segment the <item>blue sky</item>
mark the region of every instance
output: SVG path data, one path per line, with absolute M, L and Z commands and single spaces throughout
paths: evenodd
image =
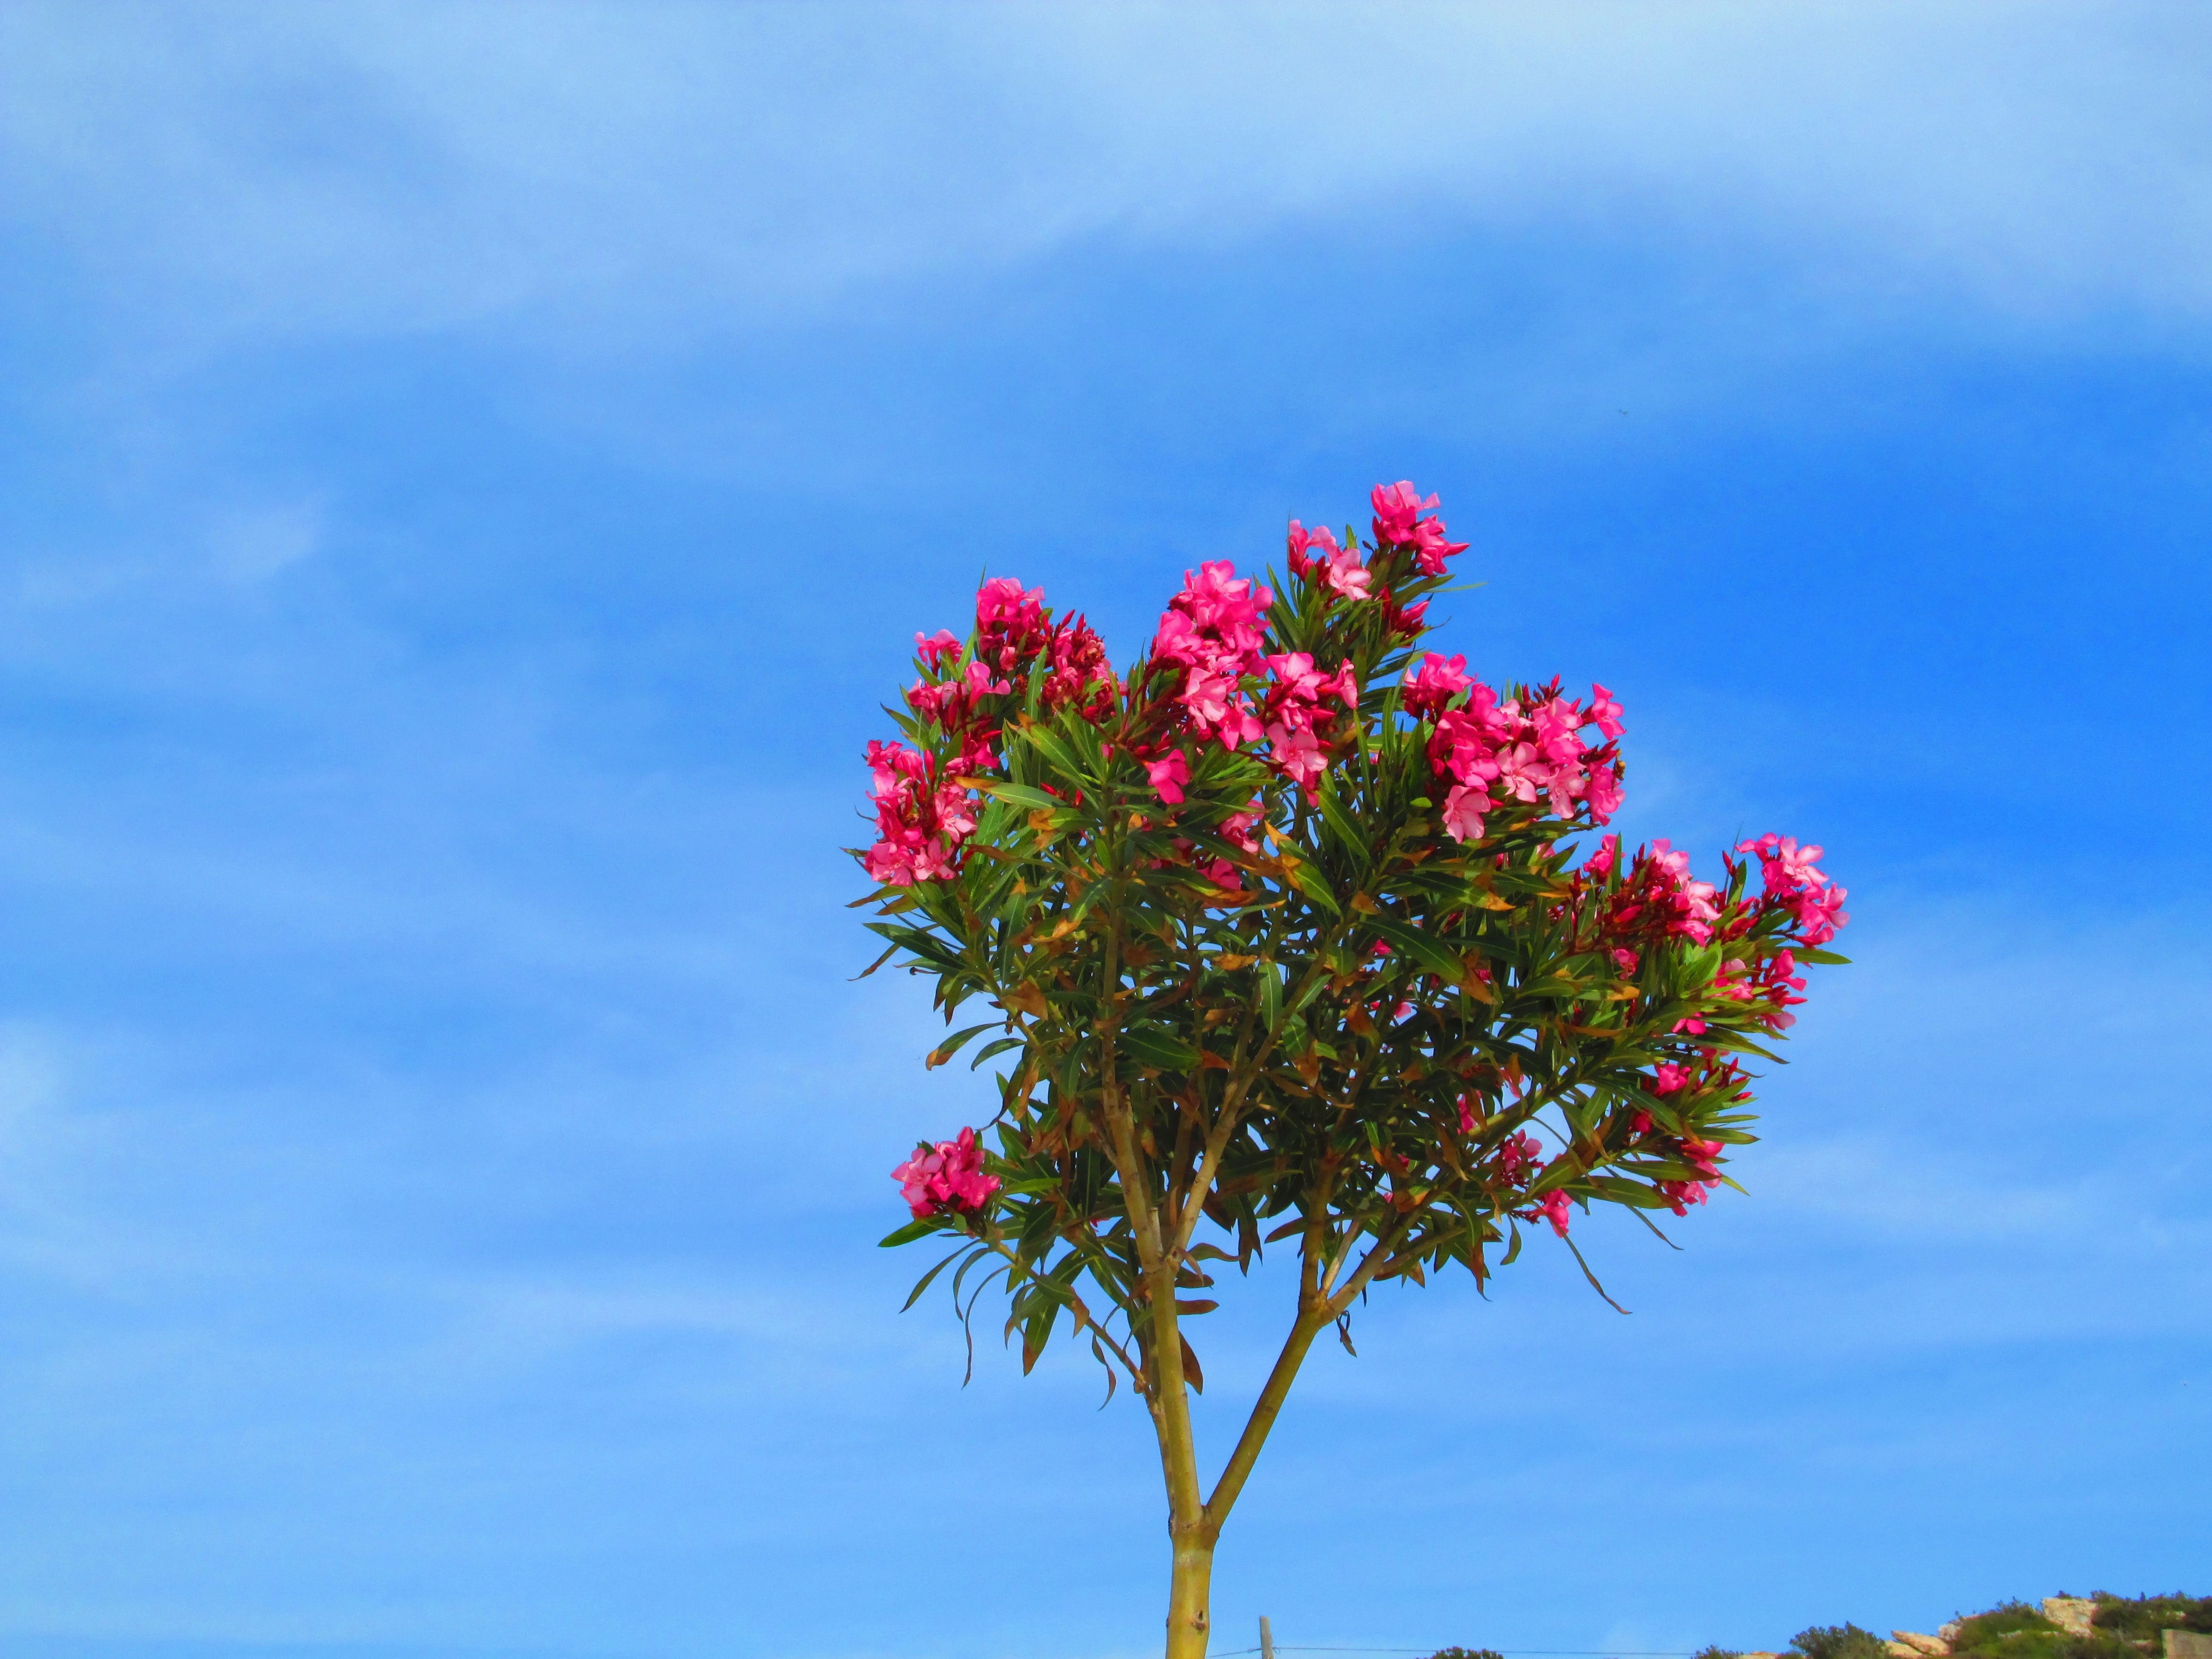
M 986 1344 L 970 1387 L 943 1306 L 896 1312 L 918 1262 L 874 1246 L 902 1214 L 884 1172 L 912 1142 L 979 1115 L 974 1080 L 919 1066 L 933 1030 L 915 986 L 872 978 L 842 845 L 913 630 L 960 623 L 978 569 L 1017 573 L 1092 615 L 1124 658 L 1189 563 L 1273 556 L 1285 517 L 1349 519 L 1374 481 L 1413 477 L 1474 545 L 1447 638 L 1492 676 L 1605 680 L 1628 708 L 1629 830 L 1699 849 L 1771 828 L 1820 842 L 1852 894 L 1854 967 L 1822 976 L 1735 1194 L 1681 1228 L 1685 1253 L 1591 1224 L 1620 1318 L 1540 1249 L 1495 1286 L 1384 1296 L 1310 1371 L 1223 1544 L 1216 1647 L 1243 1647 L 1263 1612 L 1285 1643 L 1565 1650 L 1777 1646 L 1812 1621 L 1920 1627 L 2013 1594 L 2203 1590 L 2212 1448 L 2203 745 L 2212 426 L 2212 22 L 2189 7 L 1578 5 L 1293 8 L 17 4 L 0 19 L 0 1656 L 1123 1656 L 1156 1650 L 1166 1559 L 1149 1431 L 1073 1358 L 1030 1376 Z M 1210 1335 L 1200 1431 L 1218 1451 L 1264 1361 L 1286 1286 L 1263 1271 Z

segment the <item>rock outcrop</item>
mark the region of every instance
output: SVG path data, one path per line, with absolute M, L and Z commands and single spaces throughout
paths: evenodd
M 2093 1634 L 2093 1622 L 2097 1603 L 2094 1600 L 2054 1596 L 2045 1598 L 2041 1604 L 2045 1617 L 2068 1634 L 2086 1638 Z

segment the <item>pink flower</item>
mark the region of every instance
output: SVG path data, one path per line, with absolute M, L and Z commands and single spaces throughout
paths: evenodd
M 1527 713 L 1529 731 L 1539 750 L 1555 765 L 1573 764 L 1579 760 L 1582 749 L 1577 732 L 1587 723 L 1578 705 L 1571 700 L 1553 696 L 1540 698 Z
M 1718 1183 L 1715 1182 L 1684 1182 L 1668 1181 L 1656 1183 L 1656 1189 L 1677 1216 L 1686 1215 L 1688 1206 L 1705 1203 L 1711 1192 Z
M 1449 838 L 1461 842 L 1480 839 L 1484 832 L 1486 812 L 1494 805 L 1485 787 L 1480 783 L 1455 783 L 1446 799 L 1443 813 L 1443 827 Z
M 1711 923 L 1719 918 L 1716 889 L 1711 884 L 1697 881 L 1690 874 L 1688 853 L 1672 848 L 1669 842 L 1662 838 L 1652 842 L 1648 860 L 1674 890 L 1674 920 L 1669 930 L 1701 945 L 1711 942 Z
M 1447 709 L 1436 717 L 1436 729 L 1427 745 L 1432 769 L 1438 775 L 1449 775 L 1466 783 L 1496 780 L 1501 770 L 1495 752 L 1504 736 L 1514 730 L 1515 721 L 1495 708 L 1491 689 L 1478 683 L 1470 687 L 1468 702 L 1462 707 Z
M 1256 741 L 1261 733 L 1261 724 L 1249 708 L 1235 675 L 1203 667 L 1194 667 L 1186 672 L 1184 684 L 1177 697 L 1195 734 L 1200 738 L 1217 737 L 1224 748 L 1234 749 L 1244 743 Z
M 1723 1144 L 1716 1140 L 1709 1141 L 1685 1136 L 1680 1143 L 1683 1158 L 1705 1180 L 1714 1181 L 1718 1179 L 1718 1170 L 1715 1160 L 1724 1148 Z
M 1292 574 L 1304 577 L 1325 566 L 1342 551 L 1328 527 L 1322 525 L 1308 532 L 1297 519 L 1290 522 L 1286 562 Z M 1318 556 L 1309 556 L 1310 548 L 1318 548 L 1322 550 Z
M 1439 499 L 1432 495 L 1424 501 L 1410 481 L 1401 481 L 1392 485 L 1375 485 L 1370 495 L 1374 514 L 1373 531 L 1379 542 L 1401 543 L 1411 541 L 1413 526 L 1422 511 L 1437 507 Z
M 1571 1201 L 1566 1193 L 1561 1190 L 1555 1190 L 1543 1195 L 1537 1201 L 1536 1208 L 1550 1224 L 1557 1235 L 1564 1238 L 1568 1235 L 1571 1210 Z
M 1431 576 L 1444 574 L 1446 560 L 1464 550 L 1468 544 L 1448 544 L 1441 518 L 1420 516 L 1439 505 L 1436 495 L 1423 499 L 1409 480 L 1393 484 L 1375 486 L 1370 496 L 1374 510 L 1373 530 L 1378 543 L 1413 546 L 1420 570 Z
M 1794 840 L 1771 834 L 1740 844 L 1737 851 L 1754 853 L 1760 858 L 1764 886 L 1771 900 L 1784 903 L 1796 913 L 1805 945 L 1816 948 L 1832 939 L 1850 916 L 1840 908 L 1848 893 L 1832 885 L 1831 878 L 1815 866 L 1824 850 L 1816 845 L 1800 848 Z
M 1611 872 L 1619 857 L 1621 839 L 1617 834 L 1606 836 L 1601 841 L 1598 849 L 1586 859 L 1583 866 L 1584 874 L 1591 879 L 1602 879 Z
M 1819 889 L 1806 889 L 1797 895 L 1796 911 L 1805 945 L 1816 948 L 1830 941 L 1840 927 L 1849 922 L 1850 915 L 1840 908 L 1847 896 L 1847 890 L 1837 885 Z
M 1005 577 L 986 580 L 978 590 L 976 617 L 979 629 L 998 629 L 1011 633 L 1025 633 L 1042 627 L 1042 589 L 1024 589 L 1018 579 Z
M 1534 803 L 1550 785 L 1551 769 L 1533 744 L 1523 742 L 1507 745 L 1496 751 L 1492 758 L 1498 769 L 1498 781 L 1505 792 L 1524 802 Z
M 1356 710 L 1358 703 L 1357 672 L 1347 659 L 1334 675 L 1320 674 L 1307 653 L 1290 653 L 1267 657 L 1264 660 L 1273 677 L 1265 702 L 1264 717 L 1271 725 L 1278 723 L 1294 730 L 1311 730 L 1326 713 L 1320 706 L 1322 697 L 1334 697 L 1346 708 Z
M 1609 953 L 1619 970 L 1625 975 L 1632 975 L 1637 972 L 1640 960 L 1638 951 L 1626 948 L 1616 948 Z
M 1217 890 L 1214 896 L 1207 902 L 1209 905 L 1218 905 L 1243 900 L 1249 896 L 1241 884 L 1241 875 L 1237 866 L 1224 860 L 1216 859 L 1200 867 L 1200 873 Z
M 1360 561 L 1356 549 L 1339 546 L 1330 529 L 1320 526 L 1309 532 L 1295 519 L 1289 527 L 1287 562 L 1293 574 L 1319 582 L 1343 598 L 1356 599 L 1366 599 L 1370 575 Z
M 1319 568 L 1323 584 L 1341 598 L 1354 601 L 1368 599 L 1371 575 L 1353 550 L 1340 549 L 1331 554 L 1326 564 Z
M 1423 629 L 1428 601 L 1424 600 L 1410 605 L 1401 605 L 1389 590 L 1382 590 L 1375 597 L 1384 606 L 1385 630 L 1395 636 L 1408 639 L 1417 637 Z
M 1623 711 L 1611 692 L 1600 684 L 1593 686 L 1592 699 L 1585 716 L 1587 721 L 1597 725 L 1603 736 L 1609 740 L 1617 739 L 1623 735 L 1624 729 L 1620 718 Z
M 916 1219 L 936 1214 L 972 1212 L 981 1209 L 1003 1184 L 998 1177 L 981 1172 L 982 1153 L 974 1127 L 963 1127 L 955 1140 L 919 1145 L 914 1156 L 890 1172 Z
M 1476 1126 L 1476 1119 L 1468 1097 L 1463 1094 L 1457 1098 L 1457 1109 L 1459 1133 L 1462 1135 L 1472 1133 Z
M 1188 784 L 1189 776 L 1188 758 L 1181 750 L 1171 750 L 1164 759 L 1145 763 L 1149 780 L 1164 804 L 1171 805 L 1181 804 L 1184 799 L 1184 787 Z
M 926 669 L 935 670 L 943 659 L 959 656 L 962 644 L 948 631 L 941 629 L 933 635 L 926 637 L 918 631 L 915 635 L 916 653 Z
M 887 885 L 908 886 L 919 880 L 934 879 L 951 872 L 949 853 L 941 840 L 923 840 L 917 833 L 903 832 L 895 836 L 885 836 L 871 848 L 863 860 L 864 868 L 871 879 Z
M 1217 736 L 1226 748 L 1257 740 L 1262 726 L 1252 714 L 1242 687 L 1242 677 L 1261 671 L 1261 615 L 1272 603 L 1273 595 L 1249 579 L 1237 578 L 1229 562 L 1212 562 L 1186 574 L 1185 588 L 1173 598 L 1152 642 L 1155 659 L 1184 665 L 1184 683 L 1178 698 L 1199 737 Z
M 1237 578 L 1232 562 L 1203 562 L 1198 572 L 1186 572 L 1185 588 L 1170 603 L 1188 616 L 1200 629 L 1212 632 L 1239 650 L 1257 645 L 1261 615 L 1272 604 L 1273 593 L 1250 579 Z
M 950 840 L 956 842 L 973 834 L 977 825 L 975 811 L 975 796 L 956 783 L 947 782 L 934 791 L 934 804 L 939 830 Z
M 1247 853 L 1256 853 L 1260 847 L 1259 837 L 1253 832 L 1261 823 L 1264 815 L 1263 804 L 1255 799 L 1250 810 L 1231 814 L 1224 819 L 1218 832 L 1223 839 L 1240 848 Z
M 1652 1087 L 1654 1093 L 1662 1096 L 1681 1090 L 1687 1085 L 1688 1078 L 1686 1070 L 1679 1065 L 1672 1062 L 1663 1062 L 1656 1066 Z
M 1801 848 L 1796 840 L 1771 834 L 1739 844 L 1736 851 L 1755 853 L 1761 860 L 1763 878 L 1769 890 L 1790 894 L 1808 885 L 1826 885 L 1831 878 L 1816 866 L 1824 849 L 1816 844 Z
M 1154 657 L 1186 665 L 1194 665 L 1207 660 L 1214 654 L 1208 641 L 1186 613 L 1172 609 L 1163 615 L 1155 635 L 1152 647 Z
M 1715 976 L 1712 988 L 1721 997 L 1737 1001 L 1751 1001 L 1758 995 L 1757 990 L 1748 977 L 1746 963 L 1741 958 L 1732 958 L 1723 962 Z
M 1046 644 L 1052 666 L 1041 689 L 1040 704 L 1048 711 L 1074 705 L 1086 720 L 1097 724 L 1110 712 L 1115 700 L 1116 683 L 1102 641 L 1080 615 L 1051 626 Z
M 888 885 L 908 886 L 918 881 L 942 879 L 957 872 L 956 848 L 975 828 L 973 796 L 956 781 L 934 782 L 935 767 L 932 757 L 900 744 L 871 741 L 866 752 L 872 779 L 869 793 L 876 806 L 878 840 L 864 858 L 864 867 L 872 879 Z
M 1466 658 L 1462 653 L 1448 659 L 1436 653 L 1428 653 L 1419 659 L 1418 669 L 1408 673 L 1401 682 L 1401 702 L 1408 713 L 1418 718 L 1428 718 L 1441 711 L 1455 696 L 1474 684 L 1466 672 Z
M 1266 728 L 1270 748 L 1269 760 L 1275 769 L 1296 781 L 1310 796 L 1316 782 L 1327 769 L 1328 761 L 1310 726 L 1295 728 L 1279 722 Z
M 907 781 L 926 779 L 931 768 L 927 757 L 901 744 L 870 740 L 865 757 L 872 773 L 870 796 L 880 803 L 895 796 Z
M 1533 1134 L 1522 1131 L 1502 1143 L 1498 1150 L 1499 1173 L 1503 1181 L 1510 1185 L 1522 1185 L 1541 1163 L 1541 1146 Z
M 1607 823 L 1617 813 L 1624 799 L 1620 775 L 1612 765 L 1599 765 L 1587 774 L 1583 796 L 1594 822 L 1601 825 Z
M 1329 682 L 1315 667 L 1310 655 L 1304 653 L 1291 653 L 1268 656 L 1263 659 L 1275 681 L 1275 692 L 1287 702 L 1310 703 L 1318 700 L 1319 689 Z

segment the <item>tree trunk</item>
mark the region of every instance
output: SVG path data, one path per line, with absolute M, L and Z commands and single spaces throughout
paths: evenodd
M 1210 1583 L 1214 1543 L 1196 1535 L 1176 1537 L 1173 1559 L 1170 1609 L 1167 1624 L 1166 1659 L 1205 1659 L 1210 1634 Z

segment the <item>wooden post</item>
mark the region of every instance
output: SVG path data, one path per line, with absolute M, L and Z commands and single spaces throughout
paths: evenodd
M 1260 1650 L 1261 1659 L 1275 1659 L 1270 1623 L 1267 1616 L 1261 1615 L 1260 1620 Z

